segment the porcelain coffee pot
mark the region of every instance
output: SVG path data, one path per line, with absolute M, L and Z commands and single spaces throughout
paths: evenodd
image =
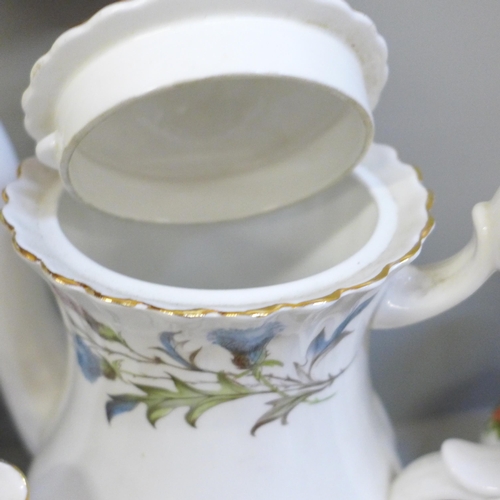
M 382 500 L 387 498 L 392 480 L 400 469 L 391 428 L 370 382 L 367 349 L 368 329 L 403 326 L 434 316 L 467 298 L 498 268 L 500 195 L 474 208 L 475 235 L 467 248 L 447 261 L 421 269 L 411 264 L 434 225 L 429 211 L 433 200 L 415 169 L 401 162 L 390 147 L 373 144 L 373 110 L 386 79 L 386 48 L 370 20 L 339 0 L 199 1 L 132 0 L 109 6 L 85 24 L 65 34 L 36 66 L 24 101 L 27 128 L 37 142 L 37 159 L 24 161 L 17 180 L 5 189 L 3 219 L 12 234 L 15 249 L 52 291 L 63 318 L 65 333 L 45 290 L 26 287 L 2 326 L 2 385 L 18 426 L 35 456 L 30 475 L 33 500 L 101 500 L 173 497 L 180 500 L 241 498 Z

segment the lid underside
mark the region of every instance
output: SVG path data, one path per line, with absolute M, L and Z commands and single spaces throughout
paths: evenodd
M 74 192 L 84 201 L 106 212 L 129 218 L 162 222 L 201 222 L 239 218 L 285 206 L 305 198 L 329 186 L 360 160 L 365 151 L 370 120 L 363 108 L 331 88 L 292 78 L 251 75 L 215 78 L 192 82 L 157 91 L 125 103 L 90 125 L 76 137 L 67 157 L 69 179 Z
M 23 97 L 27 128 L 37 141 L 37 156 L 42 163 L 59 170 L 66 188 L 76 197 L 101 210 L 122 217 L 153 222 L 193 223 L 235 219 L 262 213 L 300 201 L 329 187 L 361 160 L 374 139 L 371 108 L 375 105 L 387 75 L 385 45 L 369 19 L 351 9 L 343 0 L 230 0 L 215 0 L 210 5 L 203 0 L 170 1 L 160 0 L 132 0 L 109 6 L 85 24 L 64 34 L 33 69 L 31 85 Z

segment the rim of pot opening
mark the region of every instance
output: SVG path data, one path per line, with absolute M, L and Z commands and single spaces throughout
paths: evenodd
M 378 210 L 378 219 L 369 240 L 353 255 L 331 268 L 304 278 L 280 284 L 260 287 L 226 290 L 191 289 L 151 283 L 126 276 L 106 268 L 89 258 L 72 245 L 61 229 L 57 217 L 59 199 L 63 190 L 57 173 L 40 165 L 36 160 L 29 160 L 22 165 L 20 178 L 9 186 L 3 194 L 7 203 L 2 212 L 3 221 L 12 232 L 15 248 L 24 258 L 33 263 L 55 284 L 77 289 L 108 303 L 137 308 L 157 310 L 167 314 L 185 317 L 201 317 L 214 314 L 226 316 L 266 316 L 282 309 L 321 306 L 335 301 L 345 294 L 379 285 L 396 267 L 415 258 L 420 252 L 422 244 L 434 226 L 434 219 L 430 214 L 433 198 L 431 193 L 423 187 L 418 170 L 400 162 L 395 151 L 387 146 L 374 145 L 363 162 L 351 175 L 366 187 Z

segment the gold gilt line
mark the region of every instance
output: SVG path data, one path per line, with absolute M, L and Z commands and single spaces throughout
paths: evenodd
M 281 303 L 262 308 L 243 311 L 231 312 L 208 309 L 176 310 L 165 309 L 132 299 L 125 299 L 107 296 L 102 294 L 85 284 L 55 273 L 48 269 L 42 260 L 30 252 L 22 248 L 17 242 L 15 228 L 5 220 L 2 212 L 0 210 L 0 221 L 11 231 L 14 248 L 21 256 L 31 262 L 38 263 L 45 274 L 49 276 L 52 280 L 61 285 L 78 287 L 83 289 L 87 294 L 105 302 L 132 308 L 140 307 L 172 316 L 188 318 L 201 318 L 213 314 L 217 314 L 224 317 L 266 317 L 285 308 L 296 309 L 308 306 L 322 305 L 336 301 L 347 292 L 362 289 L 381 281 L 386 278 L 394 267 L 404 263 L 416 256 L 422 247 L 423 243 L 434 227 L 435 221 L 430 212 L 434 202 L 434 195 L 429 190 L 426 205 L 428 217 L 427 223 L 420 234 L 419 240 L 411 250 L 401 258 L 385 266 L 377 276 L 363 283 L 349 287 L 339 289 L 330 294 L 323 297 L 297 303 Z
M 421 183 L 422 182 L 424 177 L 423 178 L 423 173 L 419 166 L 413 166 L 412 167 L 415 171 L 418 179 Z
M 13 226 L 8 223 L 4 217 L 3 211 L 0 210 L 0 222 L 5 225 L 8 230 L 12 233 L 15 233 L 15 230 Z
M 428 197 L 426 205 L 426 208 L 429 213 L 432 208 L 433 208 L 435 200 L 435 196 L 433 191 L 428 191 Z

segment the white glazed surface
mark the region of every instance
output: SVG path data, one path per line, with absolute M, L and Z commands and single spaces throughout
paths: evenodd
M 20 179 L 8 188 L 9 203 L 4 210 L 5 221 L 12 226 L 20 253 L 50 282 L 64 317 L 71 348 L 68 371 L 57 387 L 64 390 L 55 419 L 46 421 L 40 448 L 30 475 L 35 500 L 62 498 L 104 500 L 114 496 L 132 500 L 147 490 L 149 499 L 163 498 L 166 487 L 175 498 L 231 498 L 254 499 L 256 495 L 279 499 L 310 495 L 322 500 L 336 496 L 361 500 L 385 499 L 390 481 L 398 469 L 392 433 L 381 406 L 370 388 L 365 335 L 377 303 L 374 296 L 392 268 L 415 257 L 432 224 L 428 211 L 428 194 L 418 181 L 415 170 L 400 163 L 392 149 L 375 145 L 358 176 L 367 184 L 377 210 L 377 223 L 361 223 L 368 239 L 356 254 L 333 268 L 295 282 L 254 289 L 226 291 L 192 290 L 143 283 L 114 273 L 90 261 L 60 237 L 55 239 L 61 184 L 55 173 L 36 164 L 26 164 Z M 299 292 L 306 283 L 315 288 L 316 301 L 307 307 L 281 306 L 260 314 L 216 314 L 206 311 L 185 314 L 147 309 L 143 303 L 152 296 L 140 295 L 135 285 L 189 298 L 188 307 L 222 304 L 204 302 L 209 295 L 235 296 L 234 303 L 244 310 L 252 306 L 252 293 L 267 291 L 274 301 L 286 290 L 296 300 L 308 298 Z M 74 273 L 87 273 L 96 289 L 102 291 L 122 280 L 142 303 L 116 304 L 82 285 L 72 285 L 56 274 L 67 266 Z M 330 293 L 343 284 L 362 285 L 362 280 L 376 280 L 333 300 L 317 299 L 321 281 L 345 268 L 346 276 L 330 283 Z M 363 249 L 379 246 L 378 256 L 363 255 Z M 173 306 L 172 299 L 156 296 L 157 303 Z M 380 220 L 386 221 L 379 233 Z
M 22 473 L 16 468 L 4 462 L 0 461 L 0 498 L 3 500 L 28 500 L 28 488 L 26 479 Z
M 374 146 L 356 175 L 367 185 L 378 211 L 378 221 L 374 227 L 369 217 L 361 220 L 367 235 L 371 234 L 366 243 L 352 256 L 331 268 L 310 276 L 283 284 L 276 283 L 266 287 L 225 290 L 199 290 L 147 283 L 127 277 L 100 266 L 74 248 L 61 231 L 57 218 L 57 206 L 62 188 L 56 174 L 35 164 L 26 164 L 27 179 L 22 178 L 7 189 L 10 201 L 3 211 L 6 221 L 14 229 L 18 246 L 40 260 L 50 272 L 90 287 L 102 295 L 135 301 L 164 309 L 232 311 L 246 311 L 283 304 L 322 303 L 326 296 L 339 297 L 340 290 L 383 279 L 393 267 L 398 267 L 401 259 L 414 258 L 433 224 L 428 212 L 429 193 L 419 184 L 415 170 L 401 163 L 393 150 L 384 146 Z M 288 241 L 282 241 L 280 253 L 287 255 L 287 245 L 294 245 L 293 239 L 301 236 L 295 231 L 290 232 Z M 298 213 L 284 211 L 284 221 L 296 219 L 300 212 L 309 208 L 307 204 L 297 209 Z M 274 214 L 262 216 L 262 228 Z M 266 238 L 259 242 L 266 249 Z M 203 228 L 196 228 L 192 231 L 203 233 Z M 361 197 L 362 206 L 366 203 Z
M 195 426 L 200 418 L 224 429 L 249 427 L 253 434 L 286 422 L 290 414 L 299 420 L 306 403 L 328 412 L 328 418 L 316 420 L 324 444 L 336 442 L 335 450 L 341 453 L 344 466 L 330 484 L 323 472 L 319 472 L 316 497 L 329 498 L 333 491 L 343 496 L 357 498 L 384 498 L 390 477 L 397 469 L 391 448 L 392 440 L 376 402 L 370 394 L 363 344 L 373 293 L 370 289 L 348 295 L 327 307 L 279 311 L 267 319 L 243 318 L 168 318 L 159 313 L 107 304 L 97 297 L 83 293 L 84 288 L 65 285 L 54 276 L 53 288 L 59 300 L 69 332 L 75 344 L 81 374 L 72 367 L 66 381 L 72 389 L 62 401 L 59 421 L 54 422 L 53 432 L 46 434 L 46 444 L 33 469 L 32 478 L 40 499 L 61 496 L 106 498 L 117 481 L 111 470 L 106 478 L 98 477 L 96 467 L 114 461 L 117 448 L 123 455 L 136 453 L 138 445 L 149 455 L 149 476 L 130 476 L 130 482 L 123 484 L 123 496 L 133 487 L 148 488 L 154 498 L 165 486 L 156 479 L 151 464 L 158 460 L 164 465 L 172 457 L 159 454 L 153 442 L 137 441 L 137 434 L 130 431 L 130 423 L 140 424 L 138 407 L 148 407 L 147 419 L 159 428 L 163 423 L 179 437 L 185 425 Z M 220 489 L 220 479 L 229 466 L 225 461 L 229 455 L 231 465 L 243 459 L 239 454 L 233 455 L 220 438 L 218 450 L 224 451 L 210 477 L 203 476 L 196 491 L 181 481 L 171 485 L 180 497 L 202 494 L 206 488 L 218 497 L 243 489 L 256 493 L 249 487 L 257 481 L 250 469 L 238 471 L 230 465 L 236 480 Z M 94 456 L 84 443 L 70 449 L 74 455 L 68 459 L 68 437 L 82 427 L 81 413 L 91 411 L 96 416 L 92 430 L 103 429 L 103 408 L 110 424 L 128 419 L 126 435 L 130 437 L 128 446 L 109 437 L 100 439 L 104 447 L 114 450 Z M 495 229 L 489 225 L 495 219 L 497 199 L 491 204 L 482 204 L 477 211 L 478 240 L 460 256 L 438 270 L 447 276 L 446 268 L 454 269 L 486 251 L 485 272 L 490 273 L 496 264 L 496 253 L 490 250 L 496 240 Z M 263 486 L 274 497 L 283 492 L 288 496 L 304 487 L 303 483 L 292 481 L 289 475 L 296 465 L 292 461 L 282 464 L 287 471 L 282 484 L 270 479 Z M 266 401 L 271 408 L 263 414 L 258 404 L 244 406 L 226 423 L 227 414 L 214 407 L 224 403 L 236 407 L 255 396 L 266 409 L 264 396 L 273 394 L 280 398 Z M 134 356 L 136 361 L 158 367 L 165 364 L 170 367 L 162 375 L 146 369 L 139 371 L 127 365 Z M 304 421 L 302 428 L 305 434 L 294 430 L 286 441 L 311 442 L 312 437 Z M 315 394 L 327 389 L 334 386 L 334 398 L 307 400 Z M 350 471 L 351 461 L 366 480 L 355 486 Z M 329 433 L 329 427 L 336 417 L 343 432 L 340 439 Z M 367 427 L 353 416 L 357 413 L 375 415 Z M 359 454 L 361 446 L 352 448 L 354 432 L 359 432 L 363 445 L 363 460 Z M 338 462 L 339 455 L 315 455 L 323 463 Z M 50 203 L 40 203 L 41 215 L 56 214 Z M 205 438 L 197 436 L 188 448 L 207 447 Z M 267 470 L 275 467 L 279 459 L 270 455 L 266 446 Z M 292 391 L 318 388 L 302 400 Z M 177 441 L 171 436 L 166 438 L 171 446 L 186 447 L 186 441 Z M 124 391 L 130 386 L 140 391 L 115 393 L 115 384 Z M 152 349 L 162 351 L 162 357 L 147 358 Z M 135 383 L 141 380 L 156 380 L 154 387 Z M 176 469 L 178 453 L 171 470 L 176 478 L 183 469 Z M 93 398 L 86 397 L 89 382 L 95 389 Z M 185 421 L 173 418 L 182 416 L 180 407 L 187 407 Z M 283 444 L 279 440 L 271 447 L 281 453 Z M 255 452 L 263 464 L 263 449 L 256 447 Z M 319 360 L 329 359 L 326 374 Z M 36 189 L 36 184 L 28 182 L 24 189 Z M 310 463 L 316 472 L 317 463 L 311 458 Z M 202 379 L 217 374 L 217 380 Z M 157 384 L 167 379 L 167 388 Z M 213 384 L 203 389 L 197 386 L 206 383 Z M 329 369 L 339 366 L 335 376 Z M 292 370 L 300 378 L 293 382 Z M 235 373 L 231 364 L 244 372 Z M 191 394 L 189 402 L 185 402 L 186 393 Z M 230 440 L 233 446 L 237 440 L 233 435 Z M 458 465 L 468 462 L 467 455 Z M 461 285 L 457 295 L 465 293 Z M 241 347 L 245 342 L 253 348 Z M 33 266 L 39 269 L 35 258 Z
M 54 117 L 50 111 L 59 97 L 63 85 L 68 77 L 89 57 L 101 46 L 108 45 L 118 39 L 127 37 L 130 33 L 130 26 L 140 22 L 153 29 L 151 17 L 157 16 L 155 21 L 160 26 L 164 21 L 165 16 L 172 21 L 230 12 L 237 13 L 251 11 L 258 15 L 282 17 L 284 11 L 288 13 L 287 17 L 300 20 L 309 19 L 313 25 L 319 25 L 339 34 L 350 44 L 355 36 L 358 54 L 363 65 L 367 89 L 371 107 L 375 107 L 387 79 L 387 51 L 384 40 L 377 34 L 374 26 L 368 17 L 351 9 L 346 2 L 339 0 L 328 0 L 327 2 L 295 0 L 257 0 L 219 1 L 202 4 L 196 0 L 192 0 L 175 4 L 166 14 L 158 15 L 163 9 L 160 1 L 136 0 L 111 5 L 102 10 L 87 23 L 67 32 L 54 44 L 52 51 L 39 60 L 33 69 L 32 78 L 36 80 L 36 85 L 29 88 L 24 97 L 24 107 L 27 114 L 26 127 L 36 140 L 41 140 L 52 131 Z M 67 64 L 62 74 L 54 75 L 52 65 L 57 63 L 54 58 L 66 59 Z M 136 12 L 146 9 L 145 20 L 135 20 Z
M 28 493 L 26 480 L 20 471 L 6 463 L 0 461 L 0 498 L 3 500 L 27 500 Z M 1 122 L 0 123 L 0 186 L 4 187 L 15 179 L 15 172 L 17 168 L 18 161 L 13 147 L 9 139 Z M 10 243 L 6 243 L 7 238 L 3 234 L 0 238 L 0 253 L 3 259 L 5 254 L 11 256 Z M 0 300 L 2 308 L 2 318 L 8 313 L 8 305 L 6 308 L 4 300 Z M 2 280 L 5 285 L 12 281 L 5 275 L 5 269 L 2 269 Z M 7 376 L 6 371 L 6 367 L 2 366 L 3 376 Z M 33 276 L 28 276 L 31 281 Z M 17 266 L 17 262 L 13 265 Z M 0 338 L 4 338 L 1 334 Z M 2 350 L 4 348 L 2 343 Z
M 456 439 L 445 441 L 440 452 L 422 457 L 405 469 L 395 482 L 390 496 L 390 500 L 444 500 L 452 498 L 458 500 L 478 500 L 491 499 L 498 500 L 500 496 L 500 446 L 498 442 L 494 444 L 478 444 Z
M 408 266 L 395 276 L 374 321 L 374 328 L 393 328 L 412 324 L 437 315 L 462 302 L 480 288 L 500 267 L 500 188 L 491 201 L 475 204 L 472 215 L 475 230 L 472 239 L 461 251 L 444 261 L 422 267 Z
M 5 232 L 0 232 L 0 279 L 3 285 L 0 289 L 0 338 L 1 352 L 0 375 L 2 382 L 2 393 L 11 410 L 14 419 L 27 447 L 33 452 L 38 448 L 47 421 L 52 414 L 60 395 L 61 386 L 60 382 L 66 368 L 66 343 L 64 339 L 64 329 L 50 293 L 42 279 L 28 269 L 12 252 L 12 237 Z M 0 127 L 0 162 L 1 190 L 16 178 L 18 163 L 15 152 L 4 130 Z M 40 359 L 51 359 L 50 363 L 40 363 Z M 51 334 L 43 336 L 39 335 L 40 330 Z
M 390 0 L 375 3 L 371 0 L 349 0 L 352 7 L 369 15 L 390 45 L 391 79 L 376 112 L 378 141 L 393 145 L 405 161 L 421 167 L 427 185 L 435 192 L 437 203 L 433 210 L 439 226 L 426 243 L 420 262 L 433 262 L 450 255 L 463 246 L 471 232 L 470 210 L 476 201 L 490 198 L 500 180 L 497 160 L 500 156 L 500 142 L 496 140 L 498 113 L 495 103 L 500 76 L 499 51 L 500 34 L 495 24 L 500 15 L 500 4 L 493 0 L 421 2 L 417 10 L 412 3 Z M 403 330 L 377 332 L 372 338 L 373 372 L 374 380 L 397 423 L 458 410 L 455 395 L 464 388 L 457 398 L 468 407 L 485 407 L 496 400 L 496 388 L 491 377 L 497 377 L 500 367 L 500 345 L 497 333 L 498 313 L 495 300 L 500 294 L 500 275 L 496 275 L 476 294 L 465 303 L 444 315 Z M 54 0 L 50 4 L 30 1 L 31 9 L 24 8 L 26 2 L 0 3 L 0 23 L 6 36 L 0 48 L 0 116 L 10 133 L 23 159 L 33 155 L 33 143 L 22 127 L 21 95 L 27 84 L 27 75 L 38 57 L 48 51 L 55 38 L 64 30 L 88 18 L 107 0 L 91 0 L 84 2 Z M 427 453 L 437 449 L 437 437 L 434 445 L 423 439 L 420 450 Z M 458 433 L 454 434 L 473 440 L 476 435 Z M 443 427 L 443 437 L 453 436 Z M 421 352 L 426 352 L 423 364 Z M 484 64 L 485 58 L 493 64 Z
M 417 113 L 417 120 L 407 120 L 406 117 L 408 113 L 401 113 L 401 107 L 404 107 L 405 101 L 407 98 L 407 87 L 406 87 L 403 94 L 404 95 L 404 99 L 403 103 L 399 102 L 397 104 L 397 113 L 396 113 L 388 118 L 387 123 L 391 124 L 386 128 L 389 129 L 393 134 L 395 130 L 394 125 L 395 118 L 397 117 L 402 120 L 404 119 L 406 121 L 406 125 L 411 122 L 417 129 L 415 134 L 408 134 L 408 132 L 404 132 L 404 130 L 408 130 L 408 128 L 404 126 L 398 127 L 398 132 L 401 136 L 400 142 L 404 143 L 404 136 L 406 136 L 406 142 L 411 145 L 406 147 L 411 151 L 411 147 L 424 151 L 428 155 L 425 159 L 426 161 L 419 160 L 419 163 L 423 165 L 427 163 L 428 165 L 436 161 L 436 158 L 434 158 L 435 150 L 442 151 L 442 157 L 439 161 L 441 168 L 442 162 L 446 164 L 448 162 L 450 166 L 449 170 L 443 169 L 440 170 L 446 171 L 448 176 L 455 175 L 450 172 L 456 172 L 455 167 L 456 167 L 455 162 L 459 163 L 465 155 L 464 150 L 465 149 L 469 152 L 474 150 L 474 139 L 480 136 L 485 143 L 478 149 L 478 155 L 474 157 L 474 164 L 478 164 L 481 165 L 481 172 L 487 171 L 486 163 L 490 163 L 490 159 L 488 156 L 489 152 L 488 144 L 488 140 L 484 138 L 489 135 L 484 131 L 490 128 L 490 131 L 495 129 L 495 127 L 490 127 L 486 126 L 480 127 L 473 127 L 476 129 L 476 133 L 474 135 L 474 130 L 469 131 L 471 134 L 470 139 L 468 135 L 466 139 L 457 141 L 456 138 L 457 129 L 454 129 L 453 139 L 454 144 L 450 146 L 449 141 L 448 143 L 450 134 L 445 133 L 447 132 L 449 125 L 449 120 L 447 119 L 442 122 L 435 123 L 432 119 L 427 121 L 431 122 L 436 126 L 430 127 L 420 127 L 421 120 L 418 120 L 419 116 L 422 116 Z M 433 13 L 432 7 L 429 9 L 422 9 L 422 12 L 419 13 L 419 19 L 415 22 L 415 26 L 412 25 L 412 22 L 407 21 L 408 17 L 413 17 L 413 13 L 409 15 L 406 11 L 406 20 L 416 31 L 422 29 L 423 25 L 428 28 L 428 19 L 425 19 L 424 23 L 422 23 L 422 18 L 430 13 L 431 18 L 436 22 L 432 24 L 432 27 L 427 34 L 430 34 L 429 39 L 432 39 L 432 29 L 435 29 L 440 23 L 440 14 L 444 18 L 447 14 L 447 9 L 451 12 L 455 13 L 455 9 L 456 5 L 449 2 L 445 2 L 443 8 L 440 4 L 439 8 L 439 11 L 434 11 Z M 457 219 L 461 219 L 456 221 L 456 234 L 463 232 L 461 217 L 458 218 L 454 210 L 456 206 L 460 204 L 455 200 L 454 202 L 449 204 L 449 206 L 453 206 L 453 210 L 452 223 L 445 224 L 445 226 L 448 226 L 448 229 L 444 228 L 443 235 L 446 235 L 446 240 L 442 239 L 440 244 L 437 246 L 443 247 L 447 247 L 448 240 L 453 240 L 453 234 L 450 228 Z M 456 183 L 463 186 L 462 188 L 466 193 L 460 197 L 462 201 L 458 200 L 464 205 L 468 204 L 463 201 L 468 196 L 471 198 L 475 198 L 479 195 L 473 195 L 474 190 L 471 186 L 471 182 L 464 181 L 463 183 Z M 478 179 L 475 170 L 473 170 L 473 175 L 466 171 L 467 166 L 462 166 L 462 171 L 461 178 L 466 179 L 467 173 L 475 178 L 474 180 L 479 182 L 474 182 L 477 191 L 477 185 L 481 184 L 485 187 L 488 181 L 483 179 L 482 181 Z M 419 99 L 414 99 L 415 105 L 422 114 L 429 113 L 428 107 L 425 106 L 425 96 L 419 95 Z M 431 136 L 430 139 L 433 139 L 436 135 L 440 137 L 440 141 L 436 145 L 436 142 L 432 140 L 426 143 L 424 136 L 424 140 L 418 139 L 419 135 L 419 127 L 427 132 Z M 427 90 L 428 78 L 432 77 L 437 78 L 433 70 L 430 75 L 419 66 L 419 70 L 415 73 L 420 73 L 422 79 L 425 83 L 425 87 Z M 476 7 L 481 7 L 481 10 L 483 18 L 488 16 L 488 13 L 494 9 L 489 9 L 485 6 L 481 5 L 477 2 L 471 2 L 470 7 L 472 11 Z M 476 110 L 481 109 L 481 105 L 478 105 L 478 101 L 474 100 L 473 103 L 469 101 L 469 107 L 465 111 L 461 105 L 460 108 L 460 113 L 467 113 L 467 116 L 470 117 L 470 108 L 475 106 Z M 446 97 L 450 97 L 447 92 L 444 96 L 445 98 L 440 100 L 440 104 L 439 108 L 440 116 L 450 116 L 445 112 L 442 111 L 443 106 L 446 110 Z M 460 375 L 464 376 L 460 368 L 455 366 L 454 375 L 449 379 L 454 381 L 459 379 Z M 446 198 L 446 195 L 449 191 L 450 195 L 453 191 L 453 187 L 450 188 L 449 179 L 447 179 L 446 184 L 446 188 L 442 196 L 440 196 L 440 199 Z M 427 62 L 427 58 L 421 56 L 421 54 L 417 54 L 417 57 L 407 57 L 408 61 L 412 60 L 411 61 L 412 68 L 415 61 L 415 59 L 425 59 Z M 464 325 L 461 328 L 465 330 L 467 329 L 467 321 L 462 321 L 464 315 L 467 315 L 464 313 L 458 313 L 460 318 L 459 322 Z M 384 13 L 384 17 L 387 22 L 397 26 L 398 23 L 391 19 L 391 15 Z M 488 89 L 482 88 L 481 94 L 483 98 L 482 100 L 485 101 L 488 99 L 484 96 L 488 96 Z M 474 362 L 467 356 L 467 362 L 460 363 L 465 367 L 469 367 Z M 458 119 L 454 122 L 459 123 L 457 122 L 463 123 L 462 127 L 468 126 L 469 120 L 464 120 Z M 412 89 L 418 88 L 419 84 L 418 78 L 415 78 L 416 82 L 411 81 L 409 85 L 416 84 L 412 86 Z M 460 332 L 457 332 L 455 326 L 453 329 L 453 335 L 450 335 L 451 340 L 455 339 Z M 463 32 L 463 26 L 466 22 L 458 16 L 457 17 L 458 23 L 461 27 Z M 440 66 L 440 71 L 444 73 L 444 72 L 449 71 L 445 64 Z M 468 22 L 475 16 L 469 16 L 468 20 L 467 18 L 467 27 L 473 26 L 473 22 Z M 486 23 L 482 21 L 480 29 L 482 33 L 484 33 L 483 29 L 487 29 Z M 476 48 L 474 40 L 470 40 L 472 42 L 467 44 L 471 49 Z M 419 156 L 417 152 L 413 151 L 409 156 L 414 158 Z M 441 134 L 437 133 L 441 127 L 445 127 L 447 129 Z M 491 102 L 493 101 L 488 101 L 487 106 L 487 111 L 491 110 Z M 393 5 L 393 11 L 400 13 L 396 7 L 400 5 Z M 459 89 L 464 87 L 457 84 L 453 89 Z M 396 56 L 402 57 L 401 54 L 405 50 L 401 50 Z M 460 60 L 464 57 L 464 53 L 460 51 Z M 490 80 L 491 82 L 491 87 L 494 87 L 494 78 Z M 464 78 L 460 78 L 461 81 L 467 80 L 467 75 L 464 75 Z M 445 48 L 442 54 L 446 54 L 450 53 L 448 48 L 448 53 Z M 490 20 L 494 22 L 493 20 L 496 16 L 490 15 Z M 442 369 L 445 370 L 448 365 L 445 362 Z M 417 32 L 415 37 L 409 37 L 413 40 L 419 36 Z M 464 64 L 463 67 L 470 68 L 469 64 Z M 475 123 L 482 123 L 479 117 Z M 447 104 L 452 103 L 453 99 L 451 97 Z M 487 342 L 483 342 L 483 347 L 480 348 L 484 350 L 484 345 L 487 345 Z M 441 31 L 439 34 L 439 40 L 443 36 Z M 475 78 L 474 83 L 479 82 L 479 78 Z M 483 187 L 483 189 L 486 193 L 489 188 Z M 408 75 L 413 72 L 408 71 L 404 73 Z M 470 91 L 470 87 L 467 87 L 467 95 Z M 434 93 L 432 93 L 432 102 L 434 102 Z M 407 385 L 403 385 L 405 391 L 407 391 Z M 481 38 L 476 36 L 475 39 L 476 41 L 480 38 L 483 40 L 482 36 Z M 480 314 L 473 314 L 472 317 L 476 317 Z M 473 71 L 474 75 L 481 71 Z M 461 374 L 456 376 L 455 370 Z M 449 20 L 445 19 L 449 26 L 450 25 Z M 425 148 L 422 148 L 422 143 L 425 143 Z M 402 8 L 403 13 L 402 17 L 404 18 L 404 8 Z M 485 40 L 489 40 L 488 36 L 484 37 Z M 452 45 L 454 46 L 453 50 L 457 50 L 455 48 L 456 43 Z M 399 336 L 405 332 L 398 332 Z M 466 102 L 467 100 L 465 97 L 462 102 Z M 428 367 L 426 363 L 425 368 L 426 372 Z M 470 368 L 463 368 L 464 372 L 465 371 Z M 488 174 L 483 177 L 488 179 Z M 483 49 L 483 53 L 488 50 L 487 49 Z M 494 141 L 490 141 L 490 145 L 494 143 Z M 477 336 L 480 332 L 474 332 Z M 476 345 L 475 347 L 479 348 L 476 340 Z M 482 316 L 485 312 L 483 307 Z M 467 54 L 465 54 L 465 58 L 467 61 Z M 452 213 L 452 208 L 448 210 Z M 422 47 L 425 47 L 425 44 L 422 44 Z M 431 114 L 433 110 L 431 108 L 430 112 Z M 482 115 L 488 115 L 487 112 Z M 478 130 L 482 131 L 481 133 L 477 132 Z M 413 345 L 412 349 L 415 349 L 415 346 Z M 384 366 L 388 363 L 382 363 Z M 451 237 L 447 238 L 450 233 Z M 428 49 L 430 53 L 432 49 Z M 488 73 L 488 77 L 490 77 L 490 73 Z M 442 249 L 442 253 L 446 252 Z M 484 321 L 480 324 L 484 325 Z M 391 349 L 383 349 L 386 351 Z M 462 40 L 462 33 L 460 37 Z M 436 82 L 434 79 L 433 81 L 435 84 Z M 482 103 L 480 99 L 479 104 Z M 457 131 L 460 133 L 461 129 Z M 492 350 L 490 348 L 490 355 Z M 489 116 L 493 115 L 492 112 Z M 394 13 L 393 16 L 397 16 Z M 442 28 L 444 30 L 444 24 Z M 463 118 L 462 114 L 460 118 Z M 419 124 L 415 126 L 415 123 Z M 408 139 L 409 136 L 412 139 Z M 480 159 L 478 162 L 478 156 Z M 451 168 L 453 165 L 453 171 Z M 446 213 L 444 213 L 444 214 L 446 218 Z M 487 348 L 485 352 L 488 352 Z M 445 397 L 440 399 L 446 399 Z M 451 35 L 449 38 L 452 39 Z M 459 239 L 458 235 L 456 238 Z M 484 302 L 487 303 L 486 299 Z M 466 9 L 461 9 L 462 11 Z M 438 87 L 440 85 L 435 85 Z M 442 203 L 445 205 L 447 203 Z M 480 62 L 477 63 L 480 65 Z M 418 385 L 418 382 L 415 383 Z M 408 153 L 406 154 L 408 157 Z M 381 343 L 383 344 L 383 340 Z M 389 355 L 386 356 L 390 357 Z M 484 292 L 483 295 L 484 298 Z M 446 319 L 445 322 L 446 325 Z M 406 358 L 405 361 L 406 364 Z
M 174 498 L 253 499 L 256 495 L 283 500 L 309 494 L 320 500 L 330 499 L 332 495 L 356 499 L 385 499 L 390 480 L 398 469 L 393 437 L 380 404 L 371 391 L 367 366 L 365 332 L 375 306 L 374 291 L 360 292 L 345 296 L 327 307 L 310 310 L 282 310 L 267 318 L 230 317 L 178 318 L 157 312 L 111 305 L 69 286 L 53 284 L 75 352 L 70 354 L 71 365 L 66 380 L 68 391 L 61 404 L 61 411 L 31 469 L 30 480 L 35 500 L 54 498 L 105 500 L 114 496 L 133 500 L 147 492 L 149 499 L 163 499 L 166 488 Z
M 156 0 L 138 0 L 109 6 L 85 24 L 60 37 L 51 52 L 36 64 L 24 101 L 27 128 L 38 142 L 37 157 L 44 163 L 60 169 L 66 186 L 73 194 L 104 211 L 129 218 L 162 222 L 199 222 L 240 218 L 291 204 L 323 189 L 359 162 L 373 140 L 372 110 L 387 76 L 385 45 L 369 20 L 340 1 L 318 2 L 306 0 L 261 2 L 193 1 L 174 4 Z M 163 101 L 154 111 L 138 109 L 154 97 Z M 140 161 L 126 151 L 132 136 Z M 123 117 L 131 110 L 135 110 L 133 120 Z M 165 102 L 175 106 L 162 114 Z

